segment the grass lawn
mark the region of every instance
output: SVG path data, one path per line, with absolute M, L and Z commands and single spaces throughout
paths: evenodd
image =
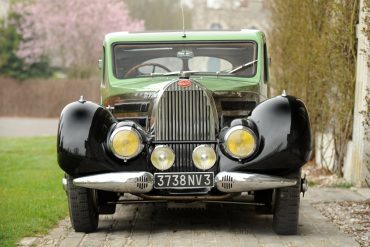
M 61 181 L 63 173 L 57 164 L 56 155 L 56 137 L 38 137 L 36 138 L 0 138 L 0 246 L 12 246 L 23 237 L 45 233 L 61 219 L 65 217 L 68 212 L 65 193 L 62 188 Z

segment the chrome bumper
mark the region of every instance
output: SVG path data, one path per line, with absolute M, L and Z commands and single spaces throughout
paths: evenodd
M 64 191 L 67 191 L 67 180 L 64 176 L 62 179 L 62 186 Z
M 283 187 L 287 187 L 296 185 L 297 181 L 296 179 L 290 179 L 279 177 L 260 174 L 249 173 L 231 172 L 221 172 L 216 175 L 215 180 L 215 184 L 216 188 L 220 191 L 229 193 L 232 192 L 243 192 L 259 190 L 271 189 Z
M 72 181 L 74 185 L 88 188 L 102 190 L 118 192 L 135 193 L 146 193 L 152 190 L 154 182 L 152 174 L 147 172 L 119 172 L 115 173 L 108 173 L 77 178 Z
M 118 172 L 116 173 L 108 173 L 77 178 L 73 180 L 73 185 L 94 189 L 127 193 L 145 193 L 149 192 L 153 189 L 154 181 L 153 175 L 148 172 Z M 243 192 L 287 187 L 296 185 L 297 181 L 296 179 L 289 179 L 281 177 L 259 174 L 235 172 L 220 172 L 215 177 L 214 186 L 220 191 L 228 193 L 239 192 Z M 66 188 L 66 180 L 63 178 L 63 187 Z

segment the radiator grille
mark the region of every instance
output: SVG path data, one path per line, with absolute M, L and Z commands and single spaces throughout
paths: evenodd
M 201 141 L 206 141 L 215 140 L 215 113 L 213 109 L 211 100 L 203 89 L 193 81 L 190 87 L 179 87 L 176 81 L 165 89 L 158 103 L 156 111 L 155 136 L 157 141 L 199 141 L 200 143 L 196 144 L 168 144 L 174 151 L 176 156 L 175 165 L 169 171 L 174 172 L 197 171 L 197 168 L 193 165 L 191 156 L 193 150 L 196 146 L 201 144 Z

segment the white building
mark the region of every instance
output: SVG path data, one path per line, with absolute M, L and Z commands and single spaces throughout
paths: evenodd
M 367 94 L 367 89 L 370 89 L 370 73 L 369 64 L 370 45 L 363 31 L 365 28 L 365 18 L 370 14 L 364 10 L 365 0 L 360 0 L 359 14 L 359 23 L 357 27 L 357 36 L 358 40 L 357 57 L 356 80 L 355 96 L 354 115 L 353 130 L 352 141 L 349 146 L 348 151 L 348 158 L 344 168 L 344 177 L 353 184 L 359 186 L 363 185 L 370 186 L 370 139 L 369 132 L 364 125 L 364 115 L 360 113 L 369 109 L 365 98 Z
M 263 31 L 268 31 L 269 26 L 270 14 L 269 0 L 193 0 L 192 29 L 259 29 Z
M 7 15 L 9 7 L 9 0 L 0 0 L 0 19 L 4 18 Z

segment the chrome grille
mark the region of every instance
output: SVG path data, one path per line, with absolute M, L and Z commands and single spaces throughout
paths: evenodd
M 213 101 L 202 87 L 193 81 L 190 87 L 181 87 L 175 82 L 168 86 L 164 91 L 158 103 L 156 111 L 155 132 L 155 137 L 156 141 L 196 141 L 200 143 L 184 143 L 180 144 L 172 143 L 168 144 L 174 151 L 176 156 L 175 165 L 168 171 L 174 171 L 178 172 L 185 171 L 198 171 L 192 162 L 192 152 L 196 146 L 200 145 L 202 141 L 214 141 L 215 137 L 216 121 L 217 117 L 213 107 Z

